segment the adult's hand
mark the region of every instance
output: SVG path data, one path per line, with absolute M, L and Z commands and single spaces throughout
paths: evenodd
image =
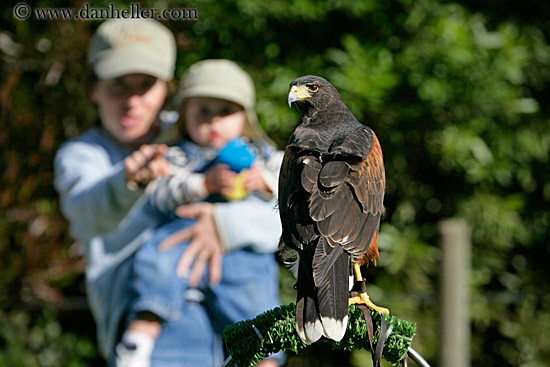
M 177 213 L 180 217 L 197 218 L 196 222 L 190 227 L 175 232 L 169 236 L 159 245 L 161 250 L 166 250 L 176 245 L 186 241 L 190 241 L 189 245 L 182 255 L 178 263 L 177 272 L 180 277 L 186 276 L 193 264 L 189 278 L 189 286 L 194 287 L 198 286 L 205 270 L 207 265 L 209 265 L 209 281 L 211 285 L 215 285 L 221 280 L 222 260 L 223 252 L 222 247 L 215 224 L 213 216 L 214 205 L 210 203 L 198 203 L 181 206 L 177 209 Z
M 169 173 L 169 164 L 163 156 L 167 149 L 167 145 L 161 144 L 163 145 L 142 145 L 140 148 L 124 159 L 124 163 L 127 182 L 136 184 L 143 187 L 156 178 L 160 176 L 167 176 Z

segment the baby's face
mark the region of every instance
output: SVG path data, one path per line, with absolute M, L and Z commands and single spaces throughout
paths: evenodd
M 232 102 L 220 99 L 205 97 L 192 97 L 187 100 L 184 111 L 185 127 L 191 139 L 200 146 L 219 148 L 223 147 L 227 142 L 242 135 L 245 127 L 247 118 L 245 110 L 240 106 Z

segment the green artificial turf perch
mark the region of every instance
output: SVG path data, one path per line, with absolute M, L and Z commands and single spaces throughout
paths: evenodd
M 252 366 L 269 354 L 281 351 L 297 353 L 308 346 L 300 338 L 296 332 L 295 319 L 295 304 L 281 306 L 260 315 L 253 319 L 239 322 L 224 328 L 224 342 L 233 363 L 240 367 Z M 408 352 L 416 331 L 416 324 L 391 316 L 383 315 L 391 332 L 385 343 L 382 358 L 396 365 L 403 360 Z M 337 342 L 322 337 L 318 342 L 330 344 L 332 348 L 342 350 L 365 349 L 371 352 L 365 319 L 361 310 L 352 304 L 349 309 L 347 329 L 343 339 Z M 380 324 L 380 314 L 370 312 L 374 325 L 374 344 L 378 339 Z

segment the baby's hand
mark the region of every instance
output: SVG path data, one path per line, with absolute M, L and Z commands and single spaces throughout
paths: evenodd
M 127 182 L 144 187 L 151 181 L 160 176 L 167 176 L 169 173 L 169 164 L 163 155 L 167 149 L 167 145 L 142 145 L 140 148 L 124 159 L 125 171 Z
M 205 185 L 207 190 L 209 194 L 221 194 L 226 196 L 230 195 L 232 191 L 235 184 L 235 178 L 237 174 L 231 170 L 230 170 L 228 166 L 224 164 L 216 164 L 205 173 Z
M 250 169 L 246 171 L 246 174 L 244 180 L 244 187 L 247 192 L 261 191 L 271 193 L 271 191 L 265 182 L 261 174 L 261 172 L 257 165 L 253 164 Z

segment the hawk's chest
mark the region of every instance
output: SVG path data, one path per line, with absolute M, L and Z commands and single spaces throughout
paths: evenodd
M 289 145 L 305 150 L 313 151 L 323 154 L 366 157 L 371 150 L 372 142 L 372 130 L 362 124 L 352 122 L 348 125 L 342 124 L 330 127 L 324 126 L 307 125 L 303 124 L 297 127 L 291 138 Z

